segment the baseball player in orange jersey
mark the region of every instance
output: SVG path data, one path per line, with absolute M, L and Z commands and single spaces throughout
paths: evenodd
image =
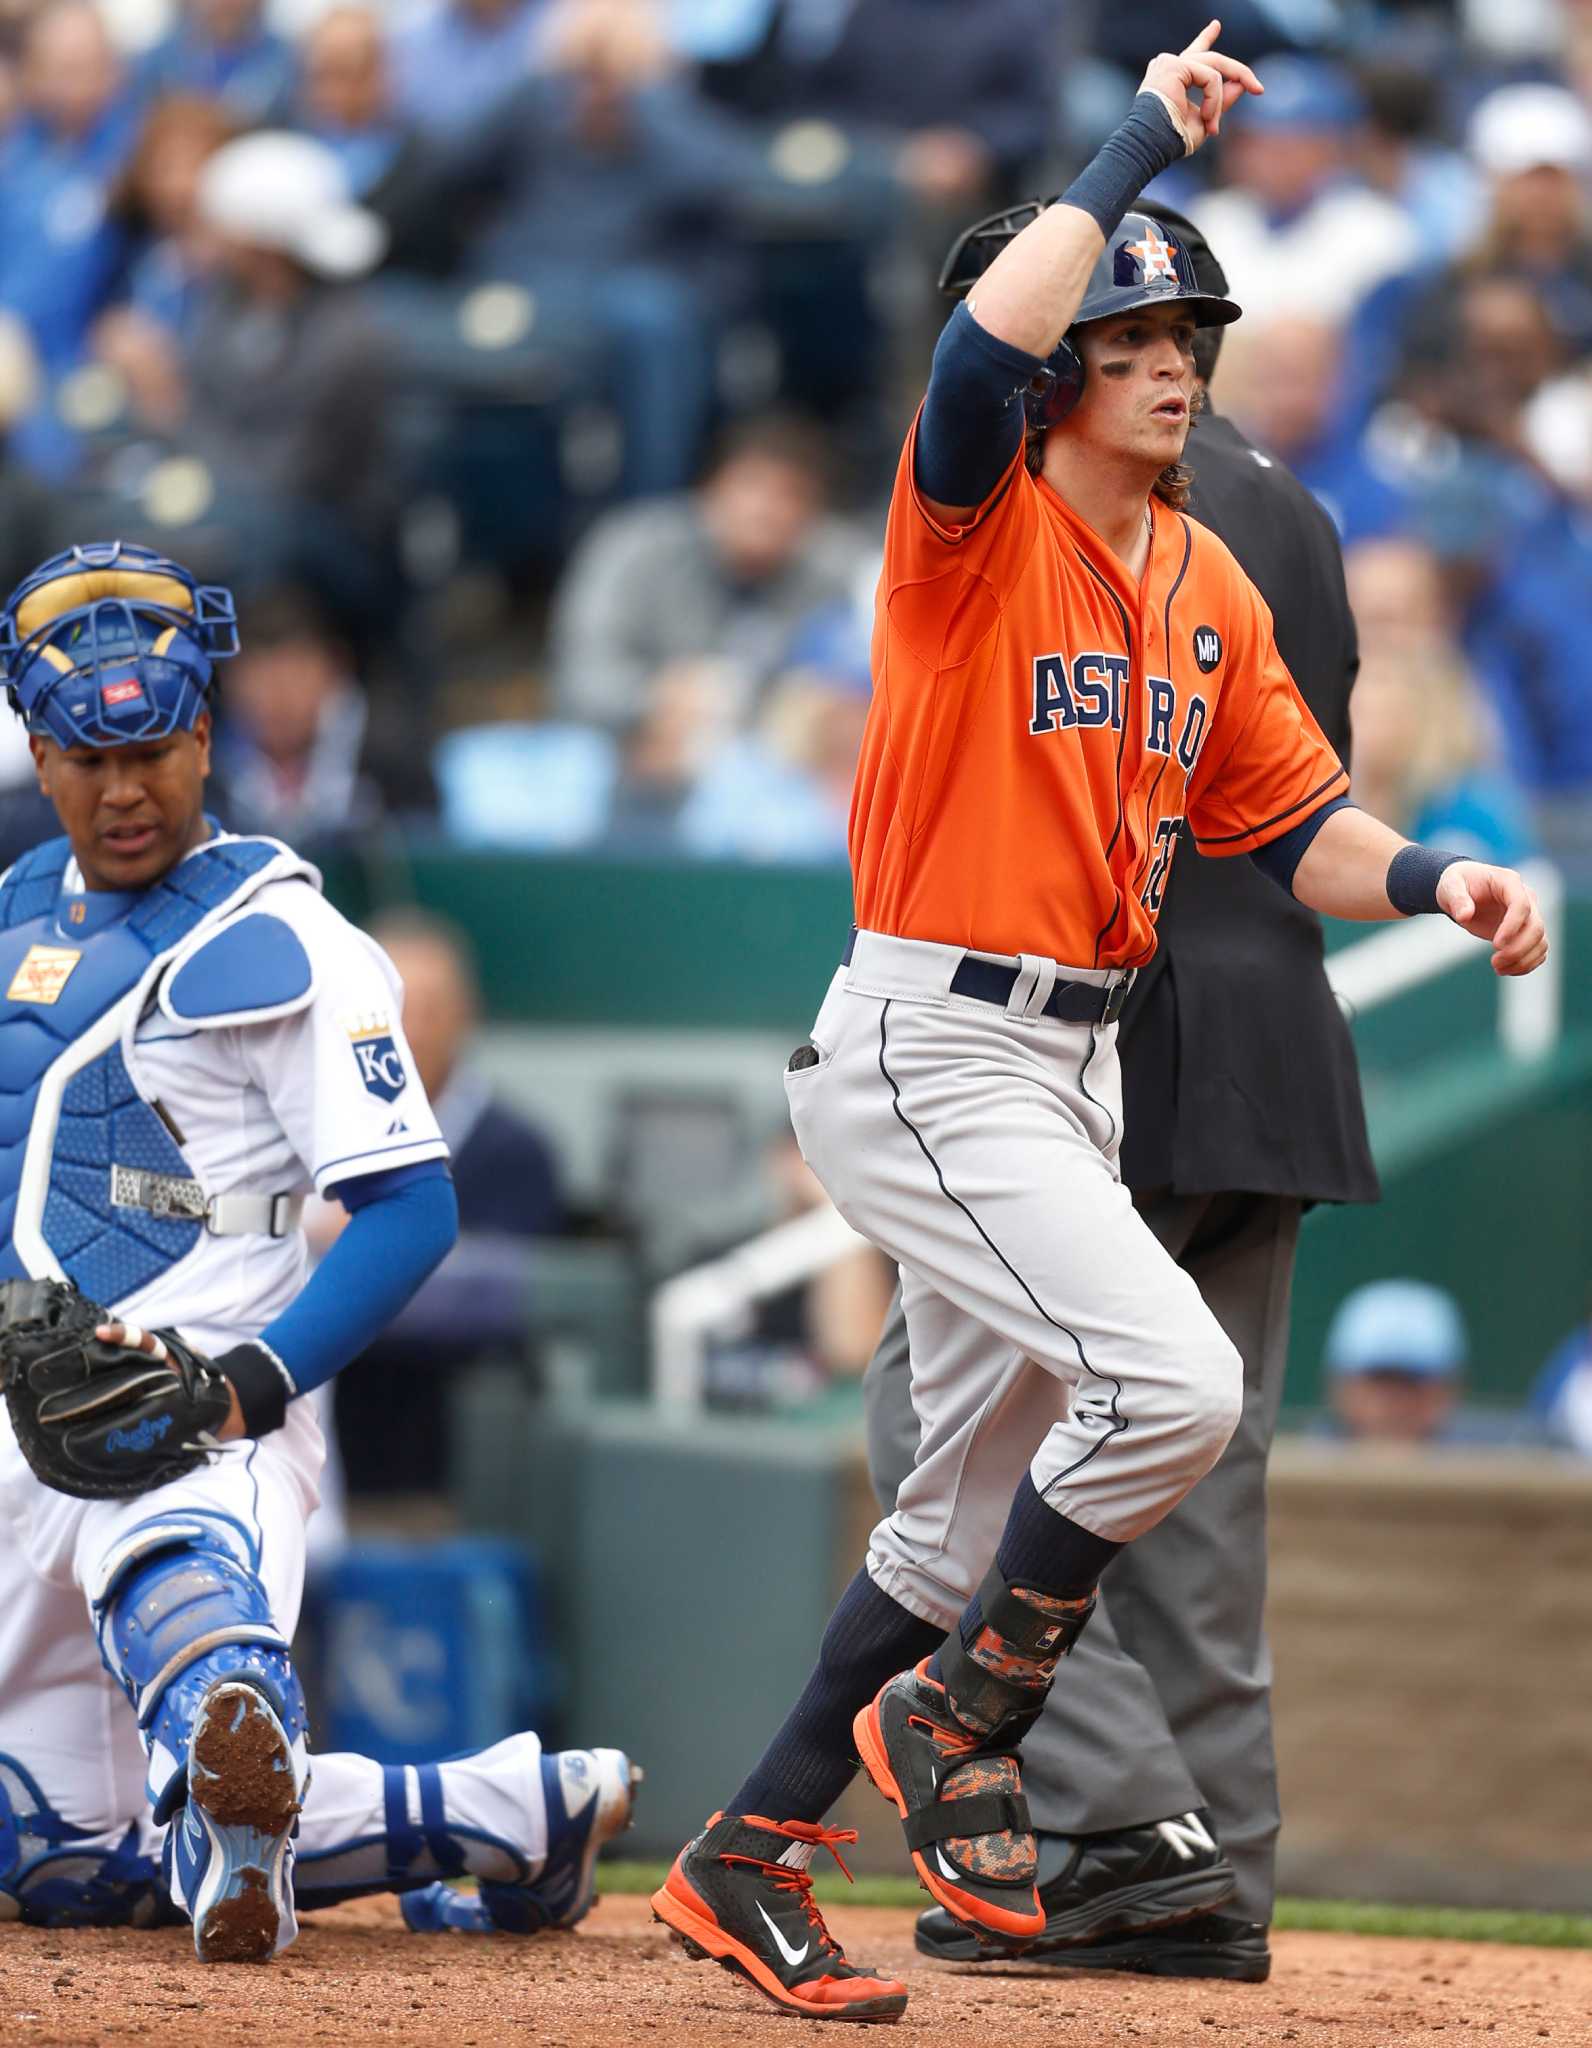
M 1214 48 L 1214 21 L 1183 53 L 1154 60 L 1129 116 L 1066 195 L 1008 243 L 946 326 L 896 482 L 877 606 L 874 695 L 850 826 L 857 926 L 813 1029 L 785 1077 L 796 1136 L 840 1211 L 900 1265 L 920 1440 L 916 1464 L 829 1624 L 809 1686 L 740 1791 L 679 1856 L 653 1907 L 693 1951 L 737 1969 L 786 2010 L 814 2018 L 894 2019 L 906 1988 L 848 1963 L 813 1903 L 807 1868 L 816 1849 L 850 1839 L 821 1820 L 861 1763 L 899 1812 L 919 1881 L 958 1921 L 1017 1942 L 1044 1929 L 1017 1752 L 1117 1550 L 1158 1522 L 1217 1460 L 1240 1413 L 1241 1362 L 1195 1288 L 1138 1217 L 1115 1169 L 1121 1121 L 1114 1022 L 1133 969 L 1153 952 L 1155 914 L 1183 822 L 1206 853 L 1252 855 L 1278 883 L 1324 914 L 1367 920 L 1439 910 L 1491 944 L 1497 972 L 1529 972 L 1546 954 L 1537 905 L 1516 874 L 1409 844 L 1347 802 L 1345 774 L 1276 656 L 1268 610 L 1220 541 L 1181 515 L 1196 327 L 1238 317 L 1232 302 L 1201 295 L 1176 236 L 1128 208 L 1148 179 L 1203 141 L 1256 78 Z

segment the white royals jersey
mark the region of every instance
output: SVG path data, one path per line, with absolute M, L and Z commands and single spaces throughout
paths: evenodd
M 308 1005 L 285 1017 L 195 1030 L 152 1006 L 135 1031 L 131 1073 L 145 1099 L 157 1101 L 206 1193 L 323 1194 L 343 1181 L 449 1156 L 401 1026 L 402 981 L 378 945 L 350 923 L 304 878 L 270 881 L 247 899 L 248 912 L 267 912 L 291 927 L 311 961 L 315 992 Z M 283 1237 L 202 1235 L 194 1249 L 158 1279 L 114 1306 L 144 1326 L 174 1326 L 201 1349 L 213 1352 L 257 1334 L 288 1306 L 305 1283 L 308 1261 L 304 1233 L 296 1227 Z

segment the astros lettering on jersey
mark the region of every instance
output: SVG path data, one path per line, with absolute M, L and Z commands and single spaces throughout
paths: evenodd
M 997 487 L 964 527 L 940 525 L 914 483 L 915 425 L 902 455 L 889 516 L 873 643 L 874 690 L 849 821 L 857 923 L 864 929 L 1007 955 L 1036 952 L 1077 968 L 1136 967 L 1155 951 L 1155 923 L 1182 824 L 1205 854 L 1251 853 L 1347 788 L 1347 774 L 1300 697 L 1275 647 L 1269 610 L 1220 539 L 1152 498 L 1153 538 L 1144 576 L 1136 585 L 1107 545 L 1018 454 Z

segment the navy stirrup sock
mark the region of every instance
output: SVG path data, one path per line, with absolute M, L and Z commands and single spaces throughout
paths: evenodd
M 1025 1473 L 1014 1494 L 1008 1520 L 996 1551 L 995 1564 L 1007 1584 L 1031 1586 L 1065 1599 L 1084 1598 L 1095 1589 L 1102 1572 L 1124 1545 L 1098 1536 L 1049 1506 L 1036 1489 L 1030 1475 Z
M 847 1588 L 827 1625 L 820 1649 L 818 1665 L 794 1708 L 735 1798 L 725 1805 L 726 1814 L 818 1822 L 846 1789 L 859 1768 L 851 1726 L 855 1716 L 893 1676 L 917 1663 L 943 1640 L 943 1629 L 921 1620 L 880 1590 L 861 1568 Z

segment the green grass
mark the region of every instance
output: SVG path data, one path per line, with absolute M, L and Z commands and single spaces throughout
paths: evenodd
M 1275 1923 L 1281 1929 L 1569 1948 L 1592 1947 L 1592 1918 L 1583 1916 L 1466 1908 L 1390 1906 L 1364 1901 L 1280 1900 Z
M 1459 1908 L 1387 1906 L 1364 1902 L 1285 1899 L 1279 1902 L 1275 1923 L 1279 1930 L 1327 1932 L 1567 1948 L 1592 1947 L 1592 1917 Z M 922 1908 L 926 1898 L 916 1882 L 908 1878 L 863 1876 L 853 1886 L 837 1875 L 818 1877 L 814 1890 L 822 1902 L 911 1909 Z M 619 1861 L 603 1862 L 599 1889 L 613 1893 L 646 1893 L 655 1890 L 668 1874 L 666 1864 Z

